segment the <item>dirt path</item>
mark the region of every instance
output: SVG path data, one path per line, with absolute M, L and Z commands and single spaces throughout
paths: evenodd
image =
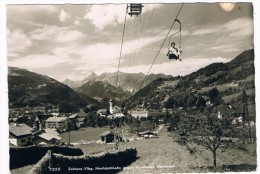
M 187 150 L 185 146 L 181 146 L 174 142 L 173 141 L 172 137 L 168 136 L 167 127 L 163 126 L 160 130 L 158 134 L 159 138 L 153 139 L 146 139 L 133 141 L 126 144 L 119 148 L 132 147 L 136 147 L 138 152 L 139 159 L 126 168 L 120 173 L 152 173 L 173 172 L 190 172 L 186 170 L 192 167 L 192 165 L 198 166 L 198 163 L 192 163 L 188 162 L 192 157 Z

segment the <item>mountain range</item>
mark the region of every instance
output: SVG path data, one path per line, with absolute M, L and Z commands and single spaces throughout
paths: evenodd
M 152 74 L 145 78 L 144 74 L 140 73 L 131 74 L 119 72 L 118 77 L 118 85 L 116 85 L 117 81 L 117 73 L 106 73 L 99 75 L 93 73 L 82 81 L 75 82 L 67 79 L 64 84 L 52 78 L 23 69 L 15 67 L 9 67 L 8 75 L 9 103 L 9 107 L 40 106 L 44 106 L 48 104 L 59 106 L 64 103 L 68 103 L 79 107 L 83 107 L 91 104 L 95 104 L 101 107 L 108 106 L 108 100 L 111 98 L 117 101 L 124 101 L 124 105 L 130 109 L 144 103 L 156 106 L 161 108 L 168 104 L 172 105 L 174 102 L 176 106 L 188 105 L 192 106 L 196 103 L 198 95 L 205 96 L 214 86 L 218 89 L 221 95 L 223 102 L 228 103 L 234 103 L 241 100 L 241 91 L 246 88 L 250 103 L 254 102 L 255 92 L 254 79 L 255 79 L 254 56 L 254 50 L 246 50 L 228 63 L 214 63 L 202 68 L 197 71 L 185 76 L 180 76 L 174 77 L 161 74 Z M 143 81 L 144 83 L 143 88 L 139 90 Z
M 74 89 L 77 89 L 82 86 L 88 83 L 92 85 L 90 82 L 95 82 L 99 81 L 100 82 L 104 82 L 104 86 L 105 85 L 109 84 L 115 87 L 118 87 L 122 89 L 126 92 L 134 93 L 140 89 L 141 85 L 144 86 L 155 80 L 159 78 L 169 78 L 173 77 L 171 75 L 157 74 L 151 74 L 147 76 L 145 74 L 141 73 L 133 73 L 115 72 L 113 73 L 104 73 L 100 75 L 96 75 L 95 73 L 92 73 L 87 77 L 81 81 L 73 81 L 69 79 L 64 80 L 63 83 L 69 86 Z M 145 82 L 144 80 L 145 77 Z

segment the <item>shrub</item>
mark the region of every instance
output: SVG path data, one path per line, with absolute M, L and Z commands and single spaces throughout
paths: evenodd
M 83 155 L 83 153 L 81 149 L 71 148 L 60 146 L 29 146 L 25 147 L 10 147 L 9 153 L 10 153 L 10 170 L 28 165 L 34 164 L 38 161 L 46 154 L 48 150 L 50 150 L 54 153 L 61 154 L 68 156 L 76 156 Z
M 40 173 L 43 174 L 47 174 L 52 173 L 51 168 L 58 169 L 59 170 L 54 172 L 57 173 L 62 174 L 71 173 L 69 174 L 75 173 L 79 174 L 84 173 L 116 173 L 123 169 L 123 167 L 129 165 L 129 164 L 137 159 L 137 152 L 135 148 L 128 148 L 128 149 L 116 151 L 114 152 L 104 152 L 94 155 L 69 156 L 65 156 L 60 154 L 53 154 L 51 158 L 45 156 L 41 161 L 37 163 L 36 167 L 33 168 L 35 169 L 37 167 L 41 169 Z M 69 168 L 81 169 L 83 170 L 76 170 L 74 171 Z M 50 164 L 52 164 L 50 168 L 48 168 Z M 30 172 L 33 173 L 33 171 Z

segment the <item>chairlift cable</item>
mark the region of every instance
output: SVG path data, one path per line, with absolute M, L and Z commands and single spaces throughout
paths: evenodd
M 133 48 L 134 50 L 133 46 L 134 48 L 134 44 L 133 42 L 131 50 L 131 54 L 128 62 L 128 67 L 129 67 L 132 61 L 131 62 L 133 55 Z M 135 30 L 134 37 L 133 41 L 135 41 L 137 33 L 137 29 L 139 28 L 139 24 L 138 26 L 139 22 L 137 20 Z M 137 16 L 137 18 L 138 18 L 138 17 Z
M 166 40 L 168 36 L 176 21 L 177 18 L 178 20 L 178 17 L 184 5 L 184 3 L 182 3 L 182 5 L 179 10 L 170 28 L 166 36 L 161 45 L 159 50 L 156 55 L 147 73 L 144 78 L 143 83 L 142 81 L 140 88 L 138 89 L 141 89 L 146 79 L 146 78 L 150 71 L 158 56 Z
M 121 45 L 120 54 L 118 68 L 117 76 L 116 83 L 116 88 L 118 85 L 118 79 L 120 66 L 121 62 L 122 52 L 123 44 L 125 31 L 126 25 L 126 21 L 127 11 L 127 7 L 126 10 L 124 23 L 123 32 Z
M 138 48 L 141 48 L 139 47 L 140 43 L 141 39 L 140 40 L 142 33 L 142 32 L 144 25 L 147 13 L 145 13 L 144 19 L 143 19 L 141 27 L 139 33 L 138 41 L 137 42 L 134 55 L 133 59 L 132 66 L 134 65 L 134 60 L 135 62 L 136 55 L 138 51 Z M 140 17 L 141 19 L 141 14 Z
M 143 40 L 142 41 L 141 48 L 144 43 L 146 39 L 148 31 L 147 33 L 147 31 L 150 27 L 152 16 L 153 18 L 154 8 L 152 11 L 147 25 L 146 28 Z M 140 50 L 137 59 L 138 57 L 137 61 L 138 59 L 137 65 L 139 63 L 140 57 L 142 50 Z

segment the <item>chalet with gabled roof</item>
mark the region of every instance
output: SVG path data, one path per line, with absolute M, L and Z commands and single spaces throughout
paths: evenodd
M 33 129 L 25 124 L 21 124 L 13 123 L 11 124 L 9 124 L 9 143 L 15 146 L 23 146 L 30 145 L 32 144 L 33 134 Z

